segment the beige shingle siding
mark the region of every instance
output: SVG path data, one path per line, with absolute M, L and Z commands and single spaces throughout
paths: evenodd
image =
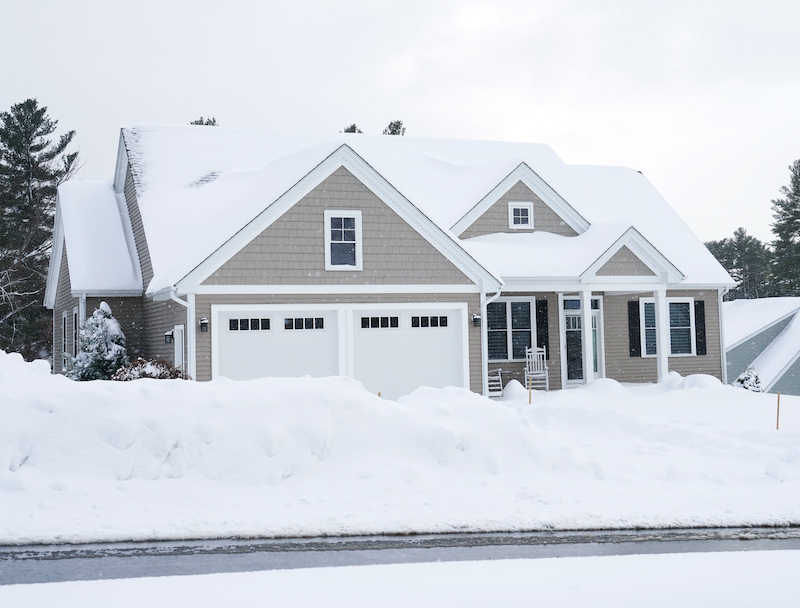
M 53 372 L 62 374 L 62 347 L 63 313 L 66 309 L 67 313 L 66 325 L 67 329 L 67 352 L 71 353 L 73 346 L 73 309 L 79 305 L 79 298 L 72 297 L 66 244 L 64 245 L 53 313 L 54 317 L 53 356 Z
M 142 304 L 142 314 L 144 330 L 142 336 L 143 348 L 146 358 L 153 359 L 163 359 L 173 363 L 174 355 L 174 345 L 165 343 L 164 334 L 174 329 L 175 325 L 186 324 L 187 320 L 186 308 L 171 300 L 158 302 L 145 298 Z
M 576 232 L 558 215 L 520 180 L 513 186 L 479 218 L 458 237 L 464 239 L 494 233 L 509 233 L 526 232 L 522 230 L 513 230 L 509 228 L 508 202 L 532 202 L 534 207 L 534 231 L 544 231 L 567 236 L 577 236 Z
M 640 297 L 652 297 L 651 293 L 614 296 L 604 296 L 604 331 L 606 376 L 622 382 L 657 382 L 657 363 L 655 357 L 631 357 L 629 349 L 628 320 L 628 301 L 638 301 Z M 718 293 L 714 290 L 669 290 L 666 297 L 692 297 L 705 302 L 705 314 L 707 354 L 695 356 L 669 357 L 669 370 L 677 372 L 684 376 L 694 374 L 708 374 L 722 379 L 722 372 L 720 342 L 719 310 Z
M 89 317 L 99 306 L 104 300 L 109 306 L 115 319 L 119 322 L 126 339 L 126 345 L 129 358 L 134 359 L 143 354 L 142 333 L 142 297 L 88 297 L 86 301 L 86 313 Z
M 655 276 L 655 273 L 636 256 L 627 246 L 622 246 L 597 272 L 597 276 Z
M 480 314 L 480 294 L 411 294 L 389 294 L 333 295 L 328 294 L 308 295 L 197 295 L 196 300 L 196 319 L 207 318 L 214 322 L 211 313 L 211 304 L 241 304 L 245 305 L 268 304 L 319 304 L 342 303 L 371 303 L 390 304 L 394 303 L 441 302 L 468 303 L 467 318 L 468 326 L 470 389 L 476 392 L 482 392 L 482 381 L 480 343 L 480 327 L 474 327 L 470 321 L 472 314 Z M 207 333 L 197 331 L 197 380 L 209 380 L 211 376 L 211 328 Z
M 345 284 L 469 284 L 471 280 L 438 251 L 346 169 L 342 166 L 227 262 L 202 284 L 209 285 L 251 284 L 255 285 L 306 284 L 334 285 Z M 362 217 L 363 271 L 325 271 L 324 209 L 361 210 Z

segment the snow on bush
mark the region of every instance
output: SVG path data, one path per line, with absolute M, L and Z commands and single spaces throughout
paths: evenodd
M 103 301 L 90 317 L 81 324 L 79 335 L 79 353 L 76 358 L 64 352 L 69 368 L 67 376 L 74 380 L 109 380 L 117 370 L 128 362 L 125 337 L 117 320 L 113 317 L 109 305 Z
M 139 357 L 135 361 L 131 362 L 117 370 L 111 378 L 111 380 L 118 381 L 130 381 L 143 378 L 158 379 L 189 379 L 180 369 L 176 369 L 170 362 L 161 359 L 149 360 Z
M 760 379 L 756 371 L 752 366 L 748 366 L 736 380 L 735 385 L 754 392 L 762 392 L 762 387 Z

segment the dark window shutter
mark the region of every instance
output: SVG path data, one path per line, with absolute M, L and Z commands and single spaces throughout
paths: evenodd
M 548 320 L 548 302 L 544 299 L 536 299 L 536 317 L 537 339 L 537 347 L 545 347 L 546 358 L 550 359 L 549 337 Z
M 696 300 L 694 303 L 695 313 L 696 355 L 707 355 L 706 341 L 705 312 L 704 301 Z
M 630 357 L 641 357 L 640 317 L 639 302 L 637 301 L 629 301 L 628 306 L 629 345 L 629 353 Z

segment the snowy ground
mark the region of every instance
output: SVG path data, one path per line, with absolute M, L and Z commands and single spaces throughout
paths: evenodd
M 665 608 L 783 606 L 796 605 L 800 587 L 800 551 L 746 552 L 643 555 L 389 565 L 268 571 L 264 572 L 0 586 L 0 605 L 5 607 L 56 606 L 63 608 L 104 608 L 112 603 L 117 608 L 192 606 L 196 608 L 217 608 L 221 606 L 247 606 L 407 607 L 512 607 L 555 606 L 562 608 L 608 607 L 621 608 Z
M 727 387 L 707 376 L 675 377 L 660 385 L 624 386 L 610 380 L 599 380 L 582 389 L 535 394 L 532 406 L 520 386 L 502 401 L 492 401 L 460 389 L 421 389 L 397 402 L 382 400 L 348 378 L 194 382 L 181 381 L 75 382 L 49 374 L 45 363 L 24 364 L 17 356 L 0 353 L 0 544 L 230 537 L 597 528 L 777 525 L 800 524 L 800 398 L 782 397 L 780 431 L 775 431 L 776 397 Z

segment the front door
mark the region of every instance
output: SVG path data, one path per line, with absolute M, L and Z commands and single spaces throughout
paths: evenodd
M 580 312 L 580 300 L 576 298 L 564 298 L 562 310 L 562 327 L 564 327 L 564 336 L 565 386 L 575 386 L 583 384 L 584 378 L 582 355 L 582 318 Z M 602 354 L 603 356 L 600 298 L 592 298 L 591 303 L 592 366 L 589 377 L 589 381 L 603 376 L 603 369 Z

